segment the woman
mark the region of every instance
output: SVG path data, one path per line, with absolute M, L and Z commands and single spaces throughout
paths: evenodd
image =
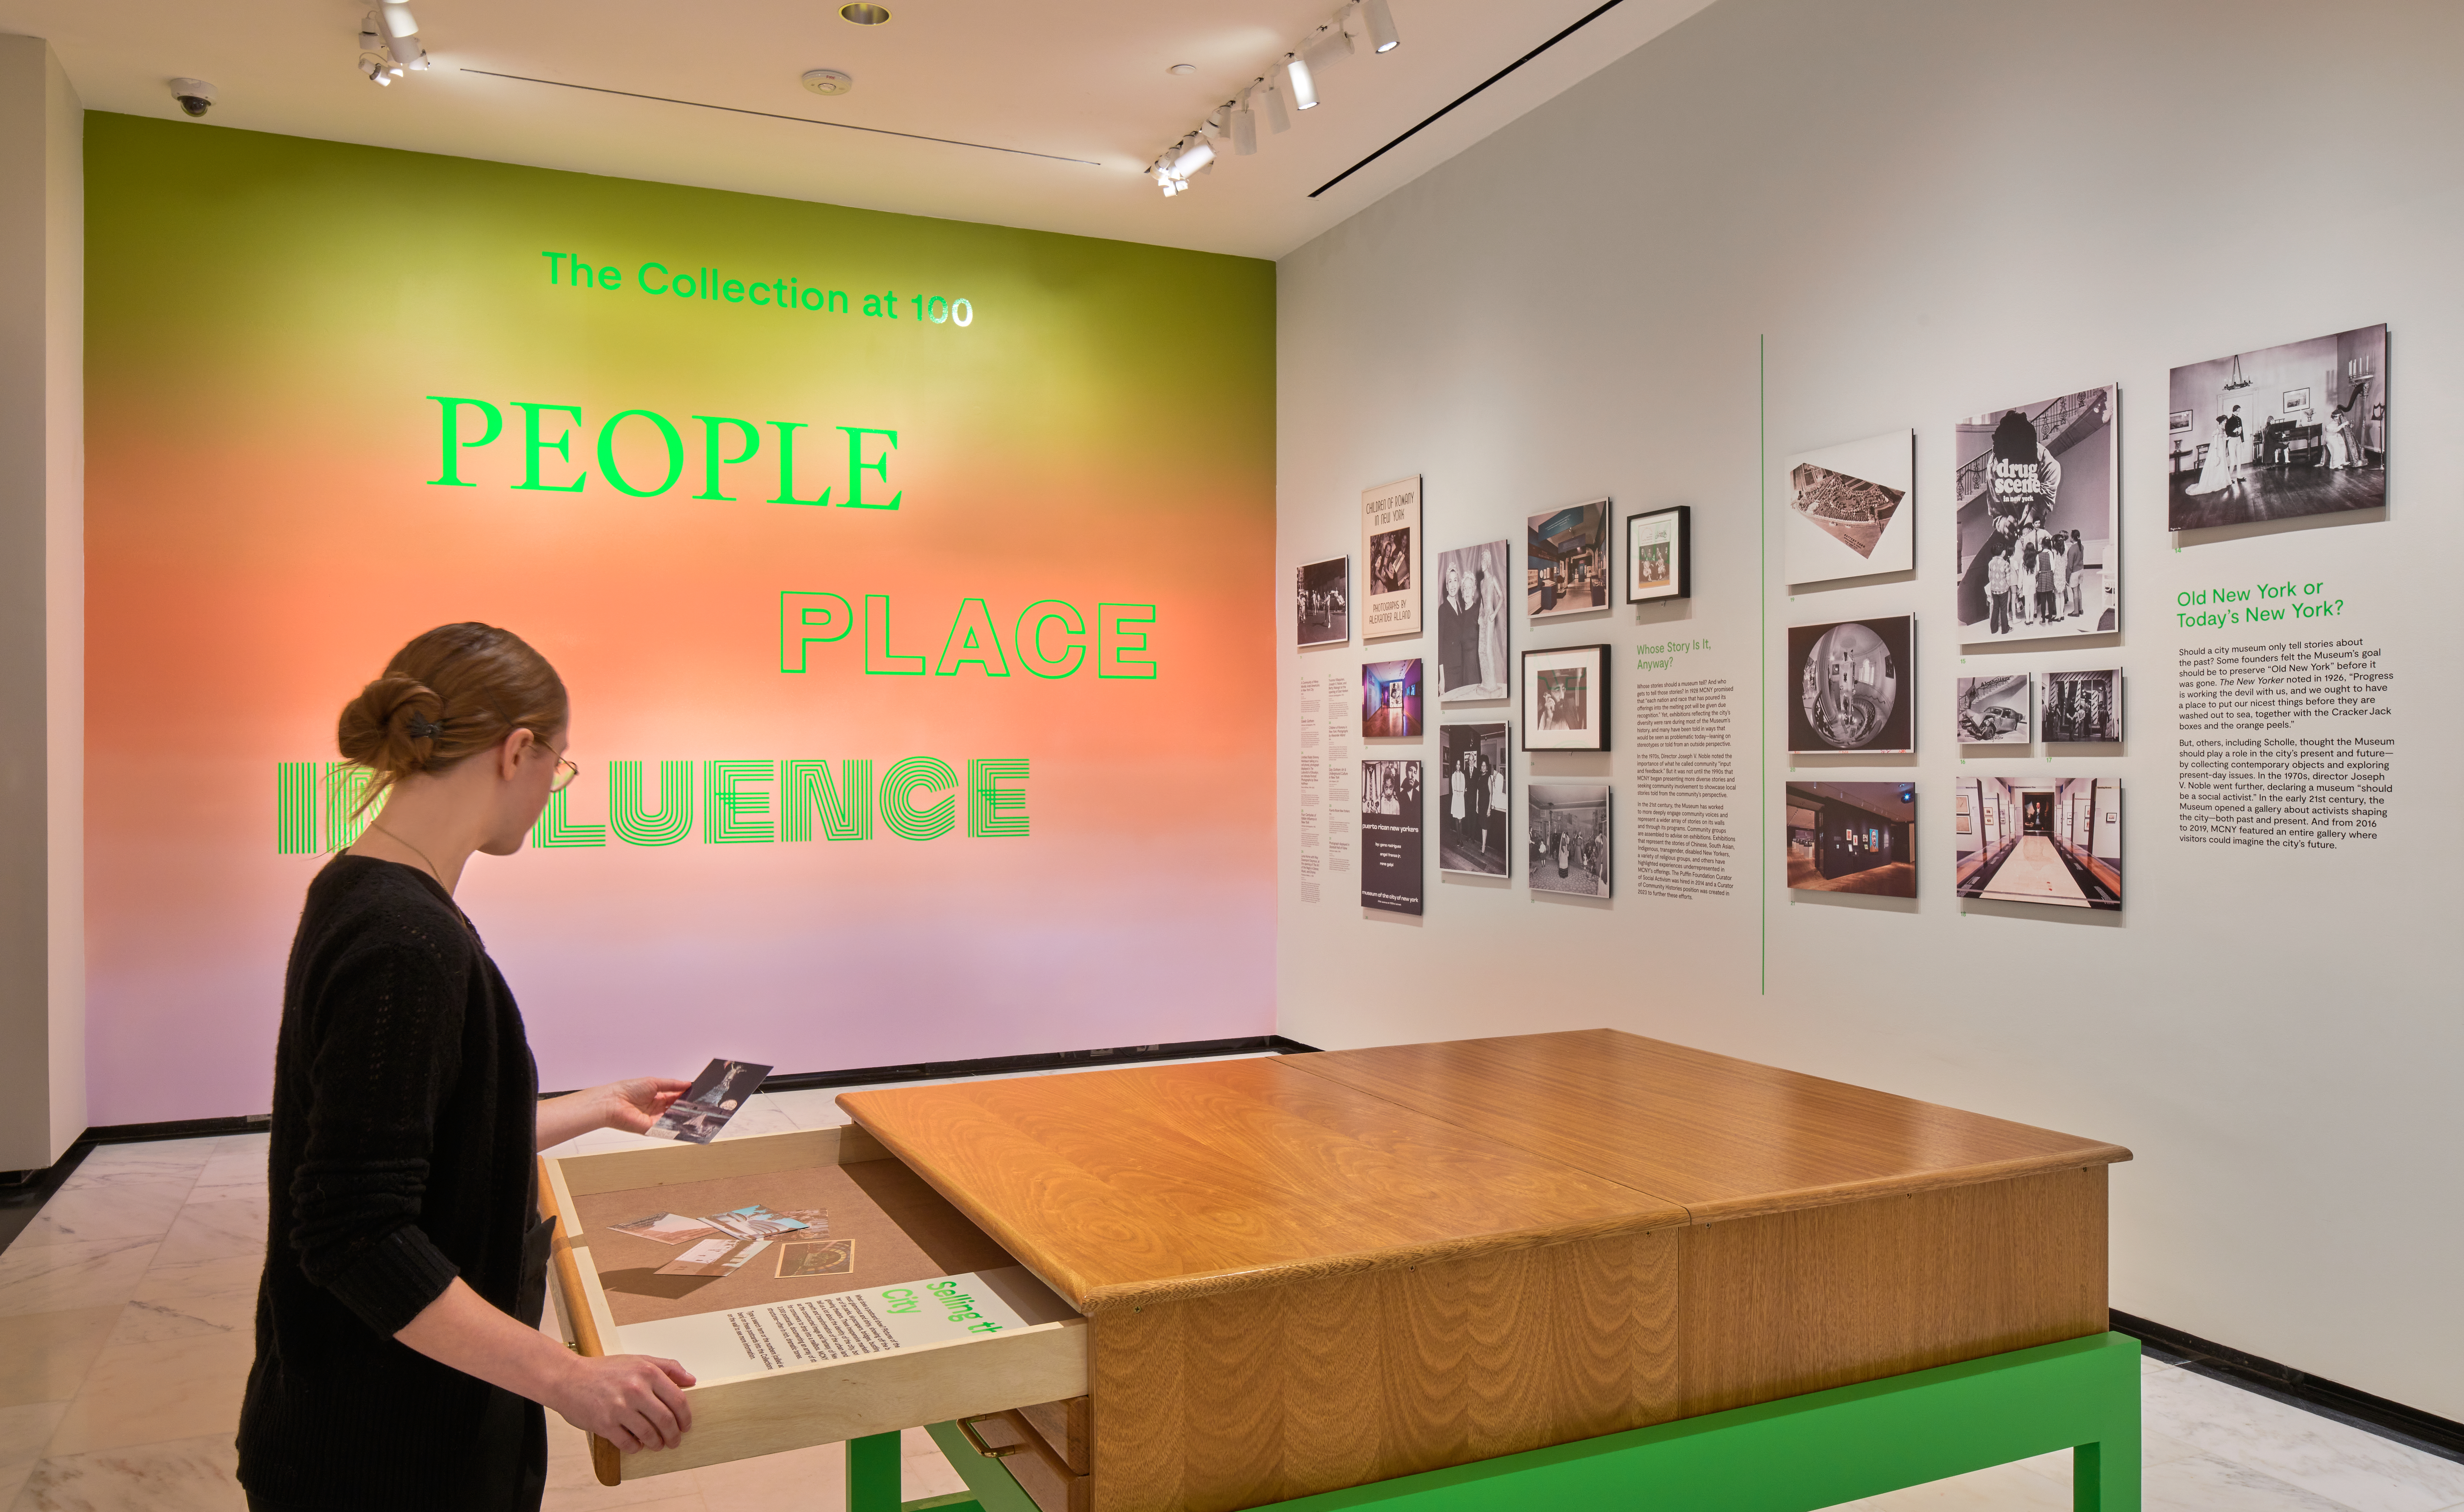
M 690 1427 L 689 1374 L 677 1362 L 632 1355 L 583 1359 L 538 1330 L 551 1227 L 536 1217 L 536 1151 L 601 1127 L 643 1132 L 689 1084 L 660 1077 L 621 1082 L 541 1103 L 519 1010 L 453 893 L 471 855 L 517 852 L 547 800 L 577 770 L 561 756 L 568 722 L 567 693 L 549 663 L 508 630 L 464 623 L 416 637 L 341 712 L 341 755 L 373 773 L 368 800 L 386 800 L 361 839 L 311 882 L 289 961 L 275 1067 L 269 1245 L 256 1313 L 256 1349 L 238 1427 L 239 1473 L 252 1512 L 322 1512 L 335 1508 L 538 1509 L 547 1469 L 543 1405 L 627 1450 L 673 1446 Z
M 1451 833 L 1458 847 L 1462 845 L 1466 836 L 1465 823 L 1467 816 L 1467 790 L 1470 784 L 1470 757 L 1467 753 L 1458 762 L 1449 778 Z

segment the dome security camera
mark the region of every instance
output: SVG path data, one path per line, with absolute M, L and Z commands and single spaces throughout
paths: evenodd
M 169 91 L 187 116 L 193 118 L 204 118 L 215 100 L 216 89 L 210 82 L 194 78 L 182 77 L 168 80 Z

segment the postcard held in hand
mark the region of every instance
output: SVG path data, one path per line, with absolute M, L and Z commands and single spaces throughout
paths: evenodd
M 681 1098 L 669 1107 L 646 1133 L 648 1137 L 708 1144 L 759 1086 L 771 1066 L 714 1059 Z

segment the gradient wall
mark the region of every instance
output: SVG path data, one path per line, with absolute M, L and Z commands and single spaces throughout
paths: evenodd
M 303 887 L 348 826 L 338 811 L 334 715 L 404 640 L 434 624 L 473 618 L 514 627 L 556 662 L 573 692 L 579 783 L 520 856 L 474 859 L 460 894 L 521 999 L 545 1085 L 693 1069 L 714 1054 L 807 1070 L 1271 1032 L 1271 616 L 1273 268 L 1265 262 L 99 114 L 88 118 L 89 929 L 93 1123 L 229 1115 L 266 1107 L 285 955 Z

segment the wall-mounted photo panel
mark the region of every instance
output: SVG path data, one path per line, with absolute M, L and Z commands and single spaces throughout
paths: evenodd
M 1955 832 L 1955 889 L 1960 897 L 2083 909 L 2119 909 L 2123 907 L 2123 845 L 2121 784 L 2118 778 L 1965 778 L 1958 779 L 1960 817 L 1969 822 Z
M 1959 611 L 1965 644 L 2027 641 L 2118 630 L 2119 497 L 2116 477 L 2118 388 L 2110 385 L 1971 416 L 1960 422 L 1954 441 Z
M 1509 693 L 1507 627 L 1511 543 L 1504 539 L 1449 551 L 1439 555 L 1433 580 L 1439 593 L 1437 690 L 1441 699 L 1503 698 Z
M 1612 895 L 1613 863 L 1610 817 L 1611 790 L 1605 783 L 1532 781 L 1527 787 L 1529 882 L 1532 889 L 1604 898 Z
M 1421 701 L 1422 663 L 1419 658 L 1363 665 L 1361 735 L 1368 737 L 1419 737 L 1423 734 Z
M 1786 582 L 1800 585 L 1911 569 L 1914 564 L 1914 431 L 1898 430 L 1866 439 L 1807 452 L 1791 459 L 1784 553 Z
M 1528 612 L 1534 622 L 1608 606 L 1607 559 L 1607 531 L 1611 501 L 1604 498 L 1528 517 L 1526 584 Z
M 1818 754 L 1845 751 L 1902 753 L 1915 750 L 1914 618 L 1903 616 L 1795 626 L 1789 628 L 1789 753 Z
M 1295 583 L 1296 645 L 1303 647 L 1349 642 L 1350 634 L 1349 603 L 1349 557 L 1340 557 L 1297 567 Z
M 1957 682 L 1956 720 L 1959 739 L 1962 744 L 2029 746 L 2033 740 L 2031 679 L 2025 672 L 1983 677 L 1958 677 Z
M 1422 762 L 1416 759 L 1378 759 L 1362 761 L 1359 816 L 1362 907 L 1412 914 L 1423 912 L 1423 822 Z
M 2118 668 L 2043 673 L 2039 679 L 2038 720 L 2041 738 L 2048 743 L 2119 743 L 2123 737 L 2123 673 Z
M 1626 601 L 1631 603 L 1691 598 L 1690 506 L 1676 507 L 1627 516 Z
M 1441 870 L 1501 877 L 1508 875 L 1511 845 L 1509 831 L 1510 780 L 1508 725 L 1502 722 L 1440 725 L 1438 794 Z
M 1784 857 L 1788 888 L 1905 898 L 1917 897 L 1915 785 L 1908 782 L 1788 782 L 1785 788 Z
M 1608 673 L 1610 647 L 1604 644 L 1526 651 L 1522 655 L 1522 742 L 1525 750 L 1608 751 Z
M 2379 324 L 2176 368 L 2170 374 L 2170 404 L 2175 426 L 2168 430 L 2168 527 L 2176 531 L 2380 508 L 2387 504 L 2387 325 Z
M 1361 628 L 1364 639 L 1419 634 L 1423 625 L 1419 581 L 1421 509 L 1421 478 L 1416 475 L 1365 491 L 1362 496 L 1364 585 Z

